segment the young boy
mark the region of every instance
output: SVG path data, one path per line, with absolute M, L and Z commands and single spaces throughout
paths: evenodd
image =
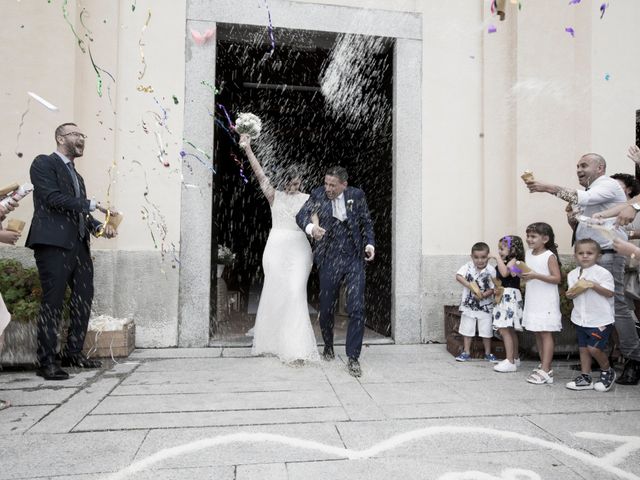
M 578 240 L 575 244 L 575 257 L 578 267 L 571 271 L 567 276 L 569 290 L 565 293 L 568 298 L 573 300 L 573 309 L 571 319 L 576 326 L 581 366 L 581 374 L 573 381 L 566 384 L 567 389 L 578 390 L 594 389 L 600 392 L 605 392 L 611 389 L 616 377 L 615 370 L 610 366 L 608 357 L 605 352 L 609 337 L 614 327 L 614 280 L 612 274 L 596 263 L 601 253 L 599 244 L 591 238 Z M 601 370 L 599 381 L 593 383 L 591 373 L 592 357 L 598 362 Z
M 464 286 L 461 302 L 459 309 L 462 313 L 459 332 L 463 337 L 464 350 L 456 357 L 456 361 L 464 362 L 471 359 L 470 350 L 472 340 L 475 336 L 477 323 L 479 336 L 482 337 L 485 353 L 485 360 L 494 363 L 498 361 L 491 351 L 491 339 L 493 335 L 492 318 L 494 287 L 492 280 L 496 275 L 496 271 L 494 267 L 488 264 L 490 250 L 488 245 L 482 241 L 473 245 L 471 251 L 471 260 L 459 269 L 456 275 L 456 280 Z

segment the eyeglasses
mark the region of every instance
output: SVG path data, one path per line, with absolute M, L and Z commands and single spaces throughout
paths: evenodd
M 80 137 L 84 139 L 88 138 L 87 137 L 85 134 L 78 132 L 69 132 L 69 133 L 58 135 L 63 137 L 71 135 Z

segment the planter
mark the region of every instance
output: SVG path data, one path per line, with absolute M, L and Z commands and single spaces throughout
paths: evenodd
M 20 365 L 32 365 L 37 363 L 37 324 L 34 322 L 11 321 L 4 331 L 4 345 L 0 357 L 0 363 L 7 366 Z

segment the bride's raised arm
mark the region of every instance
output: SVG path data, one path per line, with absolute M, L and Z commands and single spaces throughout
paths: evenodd
M 260 188 L 267 199 L 270 205 L 272 205 L 275 197 L 275 190 L 270 181 L 263 171 L 262 167 L 251 148 L 250 142 L 251 140 L 248 134 L 241 134 L 240 137 L 239 146 L 244 149 L 251 166 L 259 182 Z

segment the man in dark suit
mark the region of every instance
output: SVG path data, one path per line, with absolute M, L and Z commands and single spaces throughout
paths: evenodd
M 373 261 L 375 254 L 375 244 L 373 228 L 364 192 L 360 189 L 348 186 L 348 175 L 345 168 L 337 166 L 329 169 L 325 174 L 324 187 L 316 188 L 296 216 L 297 224 L 314 239 L 314 260 L 319 270 L 320 288 L 320 325 L 325 345 L 323 355 L 326 361 L 334 358 L 333 342 L 334 312 L 340 286 L 343 282 L 346 286 L 346 305 L 349 318 L 346 342 L 346 352 L 348 359 L 348 369 L 350 374 L 357 377 L 361 375 L 361 368 L 358 360 L 361 351 L 365 325 L 364 310 L 365 262 Z
M 83 155 L 86 137 L 74 123 L 65 123 L 55 129 L 56 151 L 50 155 L 40 155 L 35 158 L 30 168 L 30 178 L 33 185 L 34 214 L 25 245 L 33 249 L 42 289 L 42 301 L 39 315 L 37 356 L 39 364 L 36 374 L 48 380 L 65 380 L 70 375 L 57 364 L 86 368 L 100 368 L 101 362 L 87 358 L 82 352 L 90 314 L 93 295 L 93 263 L 90 255 L 89 238 L 91 234 L 112 238 L 117 233 L 108 225 L 104 226 L 89 213 L 97 208 L 105 214 L 105 210 L 93 200 L 88 200 L 83 179 L 75 169 L 74 160 Z M 71 290 L 70 307 L 70 324 L 66 346 L 57 356 L 58 331 L 62 314 L 65 291 L 68 284 Z

